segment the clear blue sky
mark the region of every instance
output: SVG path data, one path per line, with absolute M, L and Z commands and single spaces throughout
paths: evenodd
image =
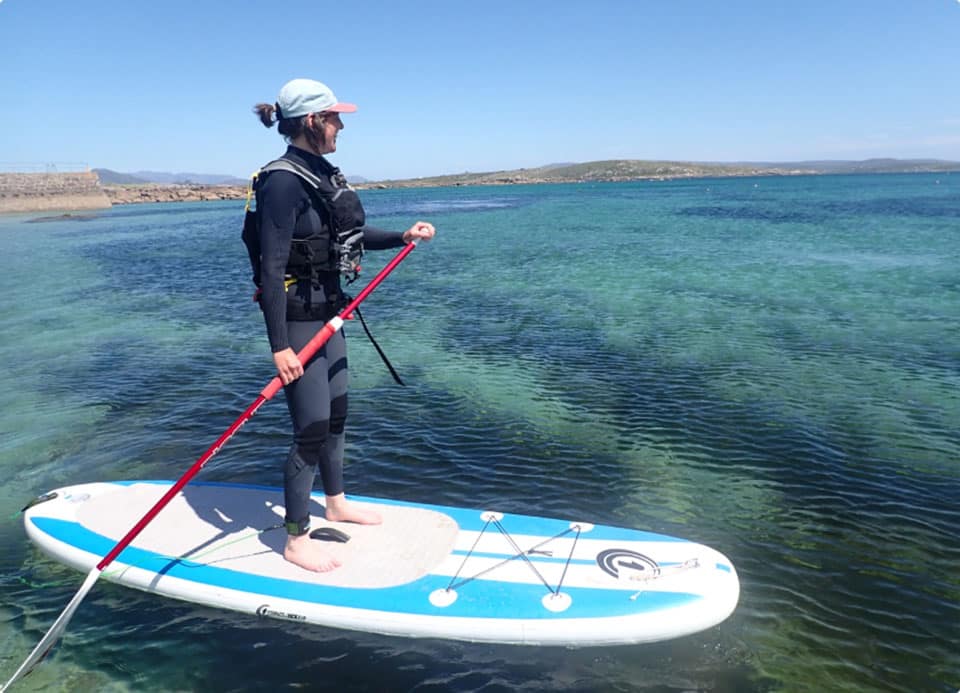
M 280 135 L 259 125 L 249 109 L 257 101 L 273 102 L 283 81 L 306 76 L 329 83 L 341 100 L 357 103 L 361 109 L 348 117 L 334 159 L 348 174 L 377 179 L 528 167 L 551 163 L 620 158 L 716 161 L 932 157 L 960 160 L 960 2 L 956 0 L 504 0 L 335 0 L 262 0 L 255 2 L 216 0 L 0 0 L 0 162 L 77 162 L 122 171 L 149 170 L 246 175 L 283 149 Z

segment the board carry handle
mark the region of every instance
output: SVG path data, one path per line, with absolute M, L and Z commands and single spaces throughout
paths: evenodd
M 89 573 L 80 589 L 31 653 L 7 682 L 0 689 L 1 693 L 31 671 L 50 651 L 56 644 L 80 603 L 96 582 L 100 574 L 140 533 L 169 502 L 258 410 L 264 403 L 273 398 L 283 385 L 278 374 L 246 409 L 171 487 Z M 327 322 L 323 327 L 296 355 L 304 366 L 323 345 L 338 331 L 357 308 L 377 287 L 409 254 L 417 246 L 417 238 L 405 245 L 397 255 L 375 276 L 345 308 Z

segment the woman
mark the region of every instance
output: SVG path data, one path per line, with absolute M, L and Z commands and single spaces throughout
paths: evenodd
M 253 109 L 267 128 L 275 123 L 289 145 L 281 160 L 265 166 L 256 180 L 257 238 L 246 238 L 275 365 L 283 384 L 295 434 L 284 472 L 287 538 L 284 559 L 310 571 L 325 572 L 341 564 L 310 537 L 310 495 L 318 467 L 326 497 L 325 516 L 328 521 L 379 524 L 382 518 L 373 510 L 350 503 L 343 493 L 344 426 L 347 413 L 347 361 L 345 340 L 341 329 L 303 368 L 296 354 L 345 304 L 340 284 L 340 273 L 352 269 L 358 259 L 358 248 L 347 239 L 362 237 L 363 247 L 374 250 L 399 247 L 416 239 L 429 240 L 436 232 L 431 224 L 419 221 L 401 234 L 366 226 L 362 205 L 341 174 L 323 157 L 336 151 L 337 136 L 344 127 L 340 114 L 354 112 L 356 105 L 339 102 L 328 86 L 314 80 L 294 79 L 283 86 L 275 105 L 259 104 Z

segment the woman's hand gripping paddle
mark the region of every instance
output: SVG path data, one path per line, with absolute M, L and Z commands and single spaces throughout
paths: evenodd
M 32 670 L 50 651 L 56 644 L 82 600 L 95 584 L 100 574 L 139 534 L 169 502 L 258 410 L 265 402 L 273 398 L 283 385 L 278 375 L 266 386 L 255 400 L 136 524 L 88 574 L 80 589 L 28 657 L 0 690 L 4 691 Z M 416 246 L 418 240 L 414 239 L 401 250 L 338 315 L 329 320 L 298 354 L 301 363 L 306 364 L 319 349 L 337 332 L 356 309 Z

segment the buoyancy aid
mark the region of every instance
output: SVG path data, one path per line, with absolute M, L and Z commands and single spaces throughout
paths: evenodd
M 317 200 L 325 211 L 327 222 L 320 231 L 307 238 L 293 238 L 285 273 L 290 279 L 316 282 L 322 273 L 339 273 L 346 277 L 349 283 L 358 276 L 363 252 L 363 229 L 365 215 L 359 196 L 349 185 L 340 170 L 332 165 L 329 174 L 320 175 L 289 159 L 280 158 L 270 162 L 253 174 L 249 188 L 242 237 L 248 251 L 255 284 L 260 285 L 260 264 L 259 221 L 256 210 L 251 208 L 251 202 L 262 175 L 274 171 L 284 170 L 296 175 L 303 181 L 312 199 Z
M 285 284 L 288 292 L 294 284 L 301 284 L 296 290 L 307 295 L 303 305 L 287 303 L 287 318 L 306 320 L 328 319 L 337 313 L 347 304 L 349 297 L 341 293 L 327 297 L 324 306 L 314 306 L 311 297 L 313 285 L 322 272 L 344 274 L 350 282 L 359 274 L 365 214 L 358 195 L 349 185 L 339 169 L 333 166 L 326 176 L 319 176 L 296 162 L 282 158 L 270 162 L 253 174 L 247 195 L 242 233 L 242 239 L 248 251 L 254 282 L 258 288 L 254 300 L 258 300 L 261 277 L 260 269 L 261 263 L 258 211 L 251 205 L 261 176 L 271 171 L 285 170 L 299 176 L 313 199 L 317 199 L 326 211 L 330 228 L 305 239 L 293 238 L 285 272 L 287 278 Z M 367 336 L 397 383 L 405 385 L 373 336 L 357 307 L 355 311 Z

